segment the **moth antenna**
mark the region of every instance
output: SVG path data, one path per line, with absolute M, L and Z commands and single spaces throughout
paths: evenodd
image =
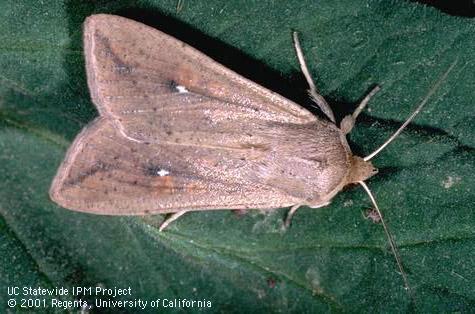
M 426 95 L 420 104 L 416 109 L 409 117 L 399 128 L 392 136 L 377 149 L 373 152 L 367 156 L 363 158 L 365 161 L 369 161 L 375 156 L 382 150 L 398 136 L 415 117 L 421 110 L 439 87 L 441 84 L 447 77 L 457 63 L 458 61 L 458 57 L 450 66 L 445 72 L 432 87 Z
M 377 204 L 375 199 L 367 185 L 362 181 L 357 182 L 364 188 L 377 212 L 380 218 L 382 225 L 387 237 L 393 254 L 404 281 L 405 289 L 411 291 L 407 277 L 403 267 L 399 253 L 395 242 L 389 230 L 389 229 L 384 220 L 381 212 Z
M 303 74 L 304 75 L 309 86 L 308 92 L 313 100 L 324 114 L 335 124 L 335 119 L 334 114 L 331 108 L 322 96 L 318 92 L 316 88 L 315 84 L 311 76 L 306 63 L 298 37 L 298 33 L 293 31 L 293 37 L 294 45 L 299 63 Z

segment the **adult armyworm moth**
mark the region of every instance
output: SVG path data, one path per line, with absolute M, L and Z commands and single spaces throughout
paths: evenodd
M 162 224 L 161 230 L 185 212 L 203 210 L 291 207 L 286 226 L 299 206 L 320 207 L 327 205 L 346 184 L 360 183 L 368 193 L 377 210 L 376 204 L 364 181 L 377 172 L 369 160 L 374 154 L 364 158 L 353 155 L 345 137 L 353 127 L 354 121 L 377 88 L 366 97 L 352 116 L 345 117 L 338 128 L 331 108 L 317 92 L 305 63 L 296 34 L 294 38 L 299 62 L 310 86 L 310 94 L 329 120 L 319 119 L 304 108 L 242 77 L 177 39 L 137 22 L 118 16 L 100 14 L 88 17 L 84 26 L 84 44 L 88 84 L 93 102 L 97 106 L 100 116 L 83 129 L 70 148 L 52 184 L 50 195 L 55 202 L 66 208 L 96 214 L 115 215 L 174 214 Z M 450 68 L 429 93 L 416 111 L 396 133 L 396 135 L 409 123 L 448 74 Z M 402 268 L 393 241 L 383 221 L 401 272 Z

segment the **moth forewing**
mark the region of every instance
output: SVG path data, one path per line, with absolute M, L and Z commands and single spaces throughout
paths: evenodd
M 111 114 L 115 120 L 120 120 L 129 133 L 133 133 L 140 137 L 148 138 L 147 134 L 142 134 L 144 122 L 149 122 L 163 111 L 183 110 L 186 104 L 190 109 L 197 104 L 209 103 L 210 107 L 217 106 L 231 115 L 235 113 L 237 119 L 254 118 L 264 121 L 302 124 L 316 120 L 315 116 L 303 108 L 277 94 L 262 87 L 226 68 L 192 47 L 164 33 L 140 23 L 117 16 L 100 14 L 87 17 L 84 27 L 84 42 L 88 83 L 93 100 L 102 115 Z

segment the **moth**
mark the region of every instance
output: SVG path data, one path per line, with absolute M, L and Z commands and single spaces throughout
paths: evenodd
M 295 211 L 301 206 L 316 208 L 329 204 L 334 196 L 348 184 L 359 183 L 364 187 L 376 207 L 375 200 L 364 182 L 377 172 L 370 160 L 379 150 L 364 158 L 353 155 L 346 139 L 357 116 L 379 88 L 375 88 L 363 100 L 353 115 L 345 117 L 338 128 L 331 108 L 317 90 L 310 76 L 295 32 L 294 41 L 300 65 L 309 85 L 309 94 L 327 118 L 318 118 L 309 111 L 289 100 L 235 73 L 188 45 L 155 29 L 129 19 L 112 15 L 99 14 L 88 17 L 84 25 L 84 47 L 88 85 L 92 99 L 100 115 L 84 128 L 74 141 L 57 173 L 50 190 L 50 198 L 62 207 L 88 213 L 108 215 L 122 215 L 173 214 L 160 226 L 161 231 L 172 221 L 189 211 L 228 209 L 267 209 L 291 207 L 285 223 L 287 227 Z M 448 73 L 447 71 L 403 126 L 383 146 L 387 145 L 415 116 Z M 394 243 L 385 224 L 383 224 L 400 269 L 404 275 Z

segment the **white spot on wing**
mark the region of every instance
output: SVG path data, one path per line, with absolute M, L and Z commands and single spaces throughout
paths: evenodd
M 169 175 L 170 172 L 164 169 L 161 169 L 157 171 L 156 174 L 161 177 Z
M 181 85 L 177 85 L 176 88 L 179 94 L 180 93 L 187 93 L 189 92 L 186 87 Z

